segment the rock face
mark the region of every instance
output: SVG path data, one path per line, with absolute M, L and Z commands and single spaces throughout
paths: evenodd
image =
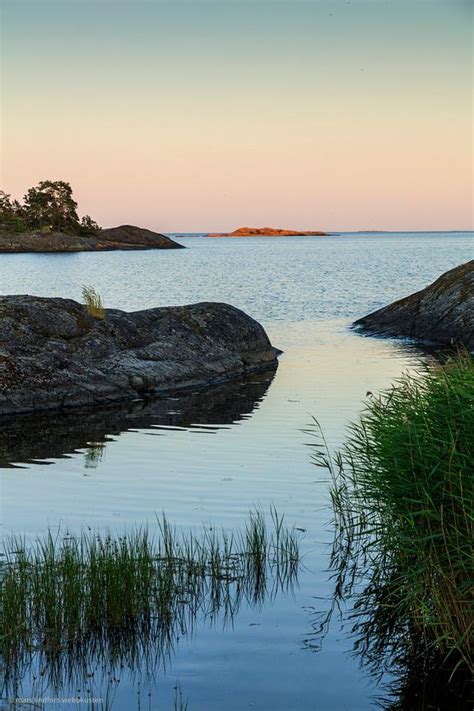
M 149 309 L 130 313 L 107 308 L 104 320 L 93 319 L 83 305 L 71 300 L 30 296 L 2 296 L 0 300 L 0 415 L 40 411 L 62 410 L 108 404 L 220 383 L 243 374 L 275 368 L 279 351 L 272 346 L 262 326 L 241 311 L 229 305 L 218 303 L 202 303 L 186 306 Z
M 91 236 L 80 236 L 56 232 L 45 233 L 39 232 L 30 232 L 14 234 L 0 233 L 0 252 L 8 252 L 12 253 L 23 252 L 69 252 L 125 250 L 162 249 L 180 249 L 184 247 L 165 236 L 147 229 L 129 225 L 124 225 L 116 227 L 104 229 Z
M 373 333 L 411 337 L 444 344 L 462 344 L 474 351 L 474 261 L 470 261 L 445 273 L 429 286 L 422 290 L 395 302 L 356 321 L 354 325 Z
M 320 231 L 300 231 L 281 229 L 276 229 L 268 227 L 258 228 L 246 227 L 242 227 L 230 233 L 209 233 L 208 237 L 241 237 L 264 236 L 299 236 L 303 235 L 314 236 L 325 236 L 327 233 Z

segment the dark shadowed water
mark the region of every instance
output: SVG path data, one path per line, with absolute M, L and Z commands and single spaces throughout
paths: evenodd
M 342 443 L 347 422 L 356 417 L 367 392 L 383 389 L 424 356 L 407 342 L 363 337 L 348 328 L 354 319 L 426 285 L 444 271 L 473 257 L 473 234 L 400 233 L 311 237 L 237 239 L 183 238 L 187 250 L 47 255 L 0 255 L 0 293 L 23 293 L 80 298 L 82 284 L 93 285 L 102 293 L 106 305 L 132 310 L 146 307 L 215 300 L 233 303 L 263 323 L 273 343 L 284 351 L 276 374 L 259 375 L 205 392 L 81 416 L 4 420 L 0 442 L 1 534 L 21 533 L 30 539 L 48 530 L 77 531 L 86 526 L 116 531 L 148 521 L 153 528 L 156 513 L 164 512 L 180 528 L 209 524 L 239 529 L 251 507 L 275 505 L 288 522 L 300 528 L 303 565 L 296 589 L 269 597 L 264 605 L 243 604 L 231 624 L 218 619 L 197 624 L 191 636 L 180 638 L 165 666 L 155 669 L 154 679 L 125 667 L 112 681 L 94 669 L 86 688 L 66 688 L 57 694 L 39 679 L 33 691 L 28 673 L 17 696 L 83 696 L 113 697 L 113 708 L 125 711 L 137 708 L 173 709 L 174 687 L 178 680 L 190 711 L 238 711 L 245 709 L 280 711 L 364 711 L 376 707 L 372 696 L 378 692 L 351 655 L 351 637 L 334 622 L 320 650 L 312 625 L 314 611 L 322 608 L 331 588 L 326 571 L 332 537 L 327 487 L 322 473 L 311 463 L 310 437 L 303 432 L 315 417 L 319 420 L 332 447 Z M 45 703 L 46 709 L 81 708 L 77 704 Z

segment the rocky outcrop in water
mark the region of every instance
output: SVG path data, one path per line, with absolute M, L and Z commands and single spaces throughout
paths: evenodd
M 410 337 L 443 344 L 462 344 L 474 351 L 474 260 L 446 272 L 426 288 L 376 311 L 356 321 L 354 325 L 372 333 Z
M 265 236 L 300 236 L 304 235 L 311 236 L 325 236 L 327 233 L 320 231 L 301 231 L 282 229 L 278 229 L 267 227 L 260 228 L 246 227 L 241 227 L 230 233 L 209 233 L 208 237 L 242 237 Z
M 131 313 L 107 308 L 104 319 L 92 318 L 83 305 L 71 300 L 30 296 L 2 296 L 0 300 L 0 415 L 40 411 L 63 410 L 108 404 L 215 384 L 249 373 L 276 367 L 278 351 L 271 344 L 262 326 L 237 308 L 221 303 L 200 303 L 188 306 L 148 309 Z
M 71 252 L 94 251 L 158 249 L 180 249 L 184 247 L 166 236 L 147 229 L 129 225 L 123 225 L 116 227 L 103 229 L 91 236 L 81 236 L 57 232 L 40 232 L 36 231 L 20 233 L 10 233 L 0 232 L 0 252 L 14 253 L 21 252 Z

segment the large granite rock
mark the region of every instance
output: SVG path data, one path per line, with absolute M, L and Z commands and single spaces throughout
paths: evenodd
M 71 300 L 30 296 L 2 296 L 0 300 L 0 414 L 69 409 L 107 404 L 219 383 L 243 374 L 276 367 L 278 351 L 271 344 L 262 326 L 240 310 L 222 303 L 202 303 L 186 306 L 149 309 L 130 313 L 107 308 L 104 320 L 93 319 L 83 305 Z
M 474 260 L 446 272 L 426 288 L 376 311 L 356 321 L 354 325 L 373 333 L 410 337 L 443 344 L 462 344 L 474 351 Z
M 103 229 L 90 236 L 80 236 L 56 232 L 40 232 L 10 233 L 0 232 L 0 252 L 16 253 L 21 252 L 69 252 L 125 250 L 162 249 L 180 249 L 184 247 L 166 236 L 147 229 L 129 225 L 123 225 L 116 227 Z

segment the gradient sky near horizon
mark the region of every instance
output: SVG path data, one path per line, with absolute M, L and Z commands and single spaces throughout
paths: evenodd
M 219 231 L 246 225 L 335 230 L 382 229 L 473 229 L 472 130 L 472 2 L 466 0 L 40 0 L 2 0 L 1 188 L 21 199 L 28 187 L 45 178 L 70 180 L 82 213 L 89 213 L 102 225 L 132 223 L 163 231 Z

